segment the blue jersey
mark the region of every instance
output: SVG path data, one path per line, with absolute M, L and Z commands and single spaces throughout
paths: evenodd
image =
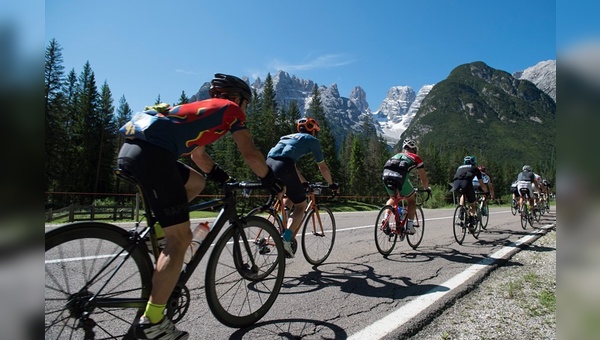
M 324 160 L 320 143 L 317 138 L 307 133 L 296 133 L 281 137 L 279 142 L 269 151 L 267 157 L 272 158 L 289 158 L 297 162 L 299 158 L 311 152 L 318 164 Z

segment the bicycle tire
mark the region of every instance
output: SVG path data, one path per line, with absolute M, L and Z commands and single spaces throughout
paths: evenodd
M 280 234 L 283 234 L 284 230 L 283 229 L 283 223 L 281 218 L 274 209 L 269 209 L 263 212 L 261 208 L 255 208 L 250 211 L 247 215 L 248 216 L 255 216 L 264 217 L 259 215 L 262 213 L 267 215 L 264 216 L 265 220 L 266 219 L 272 224 L 276 227 Z
M 490 214 L 488 202 L 486 201 L 484 204 L 481 215 L 480 222 L 480 226 L 483 230 L 487 229 L 488 224 L 489 220 L 489 214 Z M 483 211 L 485 211 L 488 213 L 484 214 L 483 215 Z
M 153 266 L 144 243 L 137 244 L 133 241 L 129 232 L 111 224 L 96 222 L 77 222 L 46 232 L 45 239 L 45 339 L 80 339 L 93 337 L 102 339 L 131 337 L 134 323 L 143 313 L 150 294 Z M 87 331 L 79 326 L 82 324 L 90 325 Z
M 336 232 L 336 225 L 334 216 L 331 210 L 326 207 L 320 207 L 318 214 L 316 209 L 311 209 L 308 213 L 305 219 L 301 237 L 302 241 L 302 250 L 305 258 L 311 265 L 320 265 L 328 258 L 332 251 L 335 242 Z
M 535 220 L 535 221 L 539 223 L 541 219 L 541 215 L 542 215 L 541 209 L 535 208 L 534 207 L 533 216 Z
M 462 245 L 466 235 L 466 222 L 468 213 L 465 210 L 463 206 L 460 205 L 456 207 L 453 218 L 453 231 L 455 239 L 459 245 Z M 460 218 L 461 212 L 462 210 L 462 218 Z
M 521 209 L 521 213 L 520 218 L 521 222 L 521 226 L 524 231 L 527 227 L 528 219 L 529 221 L 528 214 L 528 208 L 526 204 L 525 203 Z
M 285 253 L 282 240 L 276 228 L 264 218 L 256 216 L 245 217 L 241 225 L 231 225 L 217 241 L 208 261 L 205 280 L 205 289 L 208 305 L 216 319 L 226 326 L 237 328 L 247 327 L 257 322 L 267 313 L 274 303 L 281 288 L 285 273 Z M 272 244 L 269 252 L 263 252 L 259 246 L 252 242 L 258 233 L 265 233 L 271 238 Z M 249 243 L 245 244 L 240 233 L 240 227 Z M 250 267 L 250 255 L 254 258 L 255 264 Z
M 475 219 L 476 219 L 475 223 L 474 230 L 473 230 L 469 232 L 475 237 L 473 238 L 478 239 L 481 231 L 481 220 L 482 214 L 480 209 L 478 205 L 477 204 L 475 210 L 476 208 Z
M 374 235 L 376 247 L 380 254 L 385 257 L 389 255 L 394 248 L 397 241 L 398 235 L 391 232 L 396 229 L 397 214 L 394 208 L 389 205 L 385 205 L 380 211 L 375 222 Z
M 511 214 L 512 212 L 513 216 L 517 216 L 516 215 L 518 211 L 518 205 L 517 207 L 518 202 L 517 201 L 513 199 L 512 201 L 511 208 Z
M 416 208 L 414 221 L 413 226 L 415 230 L 415 234 L 407 233 L 406 238 L 409 245 L 415 250 L 416 250 L 422 241 L 424 235 L 425 225 L 424 213 L 421 206 L 417 206 Z

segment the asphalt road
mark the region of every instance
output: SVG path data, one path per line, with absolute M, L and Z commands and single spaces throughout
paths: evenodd
M 205 258 L 188 283 L 192 301 L 186 316 L 178 323 L 178 327 L 189 331 L 192 339 L 328 339 L 365 338 L 368 333 L 370 338 L 393 337 L 418 327 L 435 315 L 439 309 L 466 292 L 478 280 L 497 263 L 496 256 L 506 260 L 518 249 L 518 243 L 525 237 L 539 233 L 544 226 L 555 225 L 555 207 L 532 228 L 522 229 L 518 217 L 511 214 L 510 209 L 493 207 L 490 211 L 489 224 L 476 241 L 469 233 L 461 246 L 455 242 L 452 230 L 452 209 L 425 210 L 425 237 L 417 250 L 413 250 L 406 242 L 399 243 L 386 259 L 378 253 L 374 243 L 373 230 L 377 212 L 335 213 L 337 234 L 333 252 L 323 265 L 315 267 L 307 263 L 299 249 L 295 259 L 287 259 L 286 276 L 279 297 L 270 311 L 254 326 L 243 329 L 233 329 L 220 324 L 209 311 L 204 294 L 204 276 Z

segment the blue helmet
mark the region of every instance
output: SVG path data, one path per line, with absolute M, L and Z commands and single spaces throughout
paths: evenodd
M 466 165 L 471 165 L 476 166 L 477 164 L 476 158 L 473 156 L 467 156 L 463 159 L 463 163 Z

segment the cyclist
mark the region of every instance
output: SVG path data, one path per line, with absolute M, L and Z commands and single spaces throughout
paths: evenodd
M 534 204 L 533 193 L 533 187 L 539 188 L 537 181 L 530 165 L 524 165 L 521 172 L 518 174 L 517 181 L 517 185 L 520 195 L 519 201 L 519 205 L 521 208 L 520 212 L 524 212 L 523 206 L 524 202 L 524 199 L 527 199 L 529 203 L 530 211 L 533 211 Z
M 293 205 L 293 210 L 287 224 L 288 228 L 283 234 L 284 246 L 289 257 L 293 258 L 294 254 L 291 244 L 293 236 L 297 233 L 307 204 L 306 199 L 306 195 L 304 183 L 306 182 L 304 178 L 297 169 L 296 164 L 301 157 L 307 154 L 312 153 L 322 175 L 332 190 L 339 190 L 339 185 L 333 182 L 330 170 L 324 159 L 321 146 L 319 141 L 316 137 L 320 128 L 317 121 L 312 118 L 301 118 L 296 123 L 297 133 L 282 136 L 278 142 L 268 153 L 266 162 L 285 185 L 285 193 L 288 199 Z
M 545 189 L 543 185 L 541 176 L 538 174 L 534 172 L 534 176 L 538 184 L 538 188 L 534 187 L 533 190 L 534 202 L 534 206 L 538 207 L 538 204 L 543 203 L 543 194 L 545 191 Z
M 234 76 L 217 73 L 211 83 L 209 93 L 212 98 L 172 107 L 167 104 L 156 105 L 153 109 L 137 113 L 120 130 L 126 138 L 118 157 L 118 166 L 132 174 L 136 179 L 164 232 L 165 246 L 158 258 L 152 281 L 152 289 L 145 311 L 136 326 L 136 336 L 140 339 L 188 339 L 188 332 L 178 330 L 164 314 L 166 304 L 174 288 L 183 265 L 184 255 L 192 239 L 189 211 L 189 202 L 205 188 L 207 178 L 222 184 L 234 180 L 213 161 L 204 148 L 223 136 L 225 132 L 229 131 L 245 161 L 254 173 L 260 177 L 263 184 L 274 188 L 280 193 L 284 187 L 266 163 L 263 155 L 255 146 L 251 135 L 246 126 L 246 108 L 252 97 L 250 87 L 242 80 Z M 178 161 L 179 156 L 190 155 L 195 164 L 206 174 L 206 178 L 194 169 Z
M 486 184 L 489 191 L 490 197 L 492 200 L 494 197 L 494 193 L 492 181 L 490 176 L 487 174 L 485 166 L 481 165 L 477 168 L 481 171 L 482 175 L 482 181 Z M 479 181 L 476 176 L 473 179 L 473 186 L 476 192 L 481 193 L 483 192 L 479 183 Z M 487 195 L 484 195 L 483 198 L 482 206 L 486 207 L 483 204 L 488 200 Z M 483 215 L 487 215 L 488 213 L 487 209 L 482 209 L 482 213 Z
M 417 154 L 417 147 L 415 141 L 411 139 L 405 139 L 403 142 L 402 151 L 393 156 L 385 163 L 382 175 L 382 179 L 384 183 L 385 189 L 390 196 L 385 205 L 392 205 L 395 199 L 399 199 L 402 195 L 407 201 L 407 215 L 406 232 L 413 235 L 416 231 L 414 225 L 414 220 L 416 209 L 416 199 L 413 186 L 408 178 L 410 171 L 416 168 L 418 171 L 422 186 L 429 191 L 431 191 L 426 173 L 424 167 L 424 162 Z
M 545 189 L 545 198 L 546 208 L 549 209 L 550 196 L 551 192 L 551 184 L 549 180 L 543 178 L 542 183 Z
M 483 181 L 481 172 L 477 167 L 477 162 L 475 156 L 466 156 L 463 160 L 463 165 L 458 167 L 453 178 L 453 183 L 452 190 L 455 191 L 462 188 L 463 194 L 460 198 L 460 205 L 464 204 L 464 199 L 466 198 L 469 204 L 469 230 L 473 231 L 475 227 L 476 197 L 473 182 L 474 178 L 476 178 L 480 186 L 484 191 L 488 191 L 487 185 Z

